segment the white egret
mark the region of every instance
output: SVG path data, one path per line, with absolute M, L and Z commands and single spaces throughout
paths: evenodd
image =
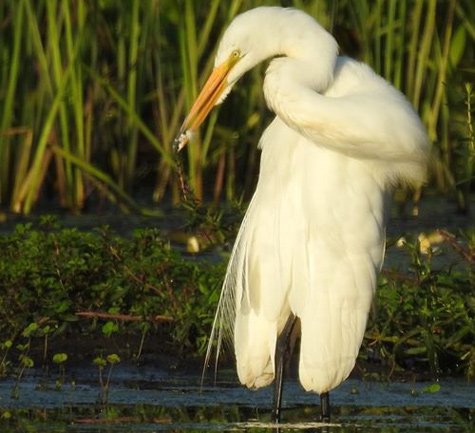
M 426 132 L 419 118 L 403 95 L 366 65 L 339 54 L 336 40 L 310 16 L 299 10 L 276 7 L 260 7 L 243 13 L 235 18 L 224 33 L 217 52 L 214 69 L 186 118 L 177 139 L 177 147 L 182 148 L 215 105 L 223 101 L 239 78 L 261 61 L 272 58 L 266 72 L 263 88 L 267 105 L 276 115 L 258 143 L 262 151 L 258 184 L 237 237 L 227 270 L 212 335 L 220 341 L 223 328 L 232 330 L 238 377 L 242 384 L 254 389 L 270 384 L 277 375 L 277 384 L 275 418 L 279 420 L 283 349 L 276 351 L 279 335 L 288 336 L 297 316 L 301 323 L 299 378 L 304 389 L 321 394 L 322 418 L 329 418 L 328 392 L 345 380 L 353 369 L 364 334 L 366 323 L 385 249 L 385 198 L 396 181 L 418 186 L 424 179 L 429 150 Z

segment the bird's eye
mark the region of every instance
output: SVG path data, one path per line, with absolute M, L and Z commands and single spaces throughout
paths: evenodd
M 236 59 L 240 57 L 241 55 L 240 51 L 236 49 L 237 50 L 233 50 L 231 54 L 231 58 L 232 57 Z

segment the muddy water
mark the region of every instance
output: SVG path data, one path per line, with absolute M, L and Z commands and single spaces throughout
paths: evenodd
M 430 383 L 382 383 L 348 380 L 332 393 L 333 418 L 331 424 L 323 425 L 315 421 L 318 415 L 318 397 L 303 391 L 296 381 L 288 381 L 285 386 L 283 423 L 278 429 L 270 422 L 271 388 L 251 392 L 237 384 L 232 373 L 223 374 L 230 378 L 200 389 L 198 374 L 174 372 L 147 367 L 117 366 L 112 372 L 108 394 L 100 385 L 97 371 L 93 369 L 69 369 L 66 376 L 62 377 L 54 374 L 46 376 L 44 372 L 34 372 L 16 384 L 14 380 L 0 381 L 0 432 L 94 432 L 200 432 L 209 431 L 232 432 L 281 432 L 316 431 L 336 433 L 357 432 L 384 433 L 439 432 L 472 433 L 475 429 L 475 385 L 459 380 L 442 380 L 439 388 Z M 62 385 L 55 382 L 62 379 Z

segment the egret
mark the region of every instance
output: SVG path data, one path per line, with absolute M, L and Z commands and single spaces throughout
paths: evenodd
M 213 71 L 186 117 L 176 141 L 177 149 L 184 147 L 215 105 L 221 103 L 241 76 L 262 61 L 270 59 L 263 85 L 265 102 L 276 116 L 260 138 L 261 160 L 257 186 L 235 241 L 225 277 L 211 336 L 220 346 L 223 333 L 232 332 L 238 377 L 241 383 L 251 388 L 266 386 L 276 379 L 274 417 L 279 420 L 285 348 L 296 319 L 300 320 L 299 380 L 304 389 L 320 394 L 322 418 L 329 419 L 329 392 L 348 377 L 354 366 L 364 334 L 368 315 L 385 251 L 385 211 L 388 193 L 397 181 L 419 186 L 424 180 L 429 149 L 426 132 L 417 114 L 402 94 L 365 64 L 339 54 L 335 38 L 310 16 L 296 8 L 260 7 L 238 15 L 227 28 L 218 47 Z

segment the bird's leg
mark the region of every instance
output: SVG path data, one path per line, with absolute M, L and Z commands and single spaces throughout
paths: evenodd
M 290 339 L 291 334 L 297 320 L 297 317 L 292 313 L 291 313 L 281 334 L 279 335 L 276 347 L 275 362 L 275 367 L 276 371 L 275 375 L 274 392 L 273 411 L 272 415 L 274 422 L 279 423 L 280 421 L 284 372 L 286 363 L 291 354 Z
M 324 422 L 329 422 L 330 420 L 330 403 L 329 392 L 325 392 L 320 395 L 321 413 L 321 421 Z

